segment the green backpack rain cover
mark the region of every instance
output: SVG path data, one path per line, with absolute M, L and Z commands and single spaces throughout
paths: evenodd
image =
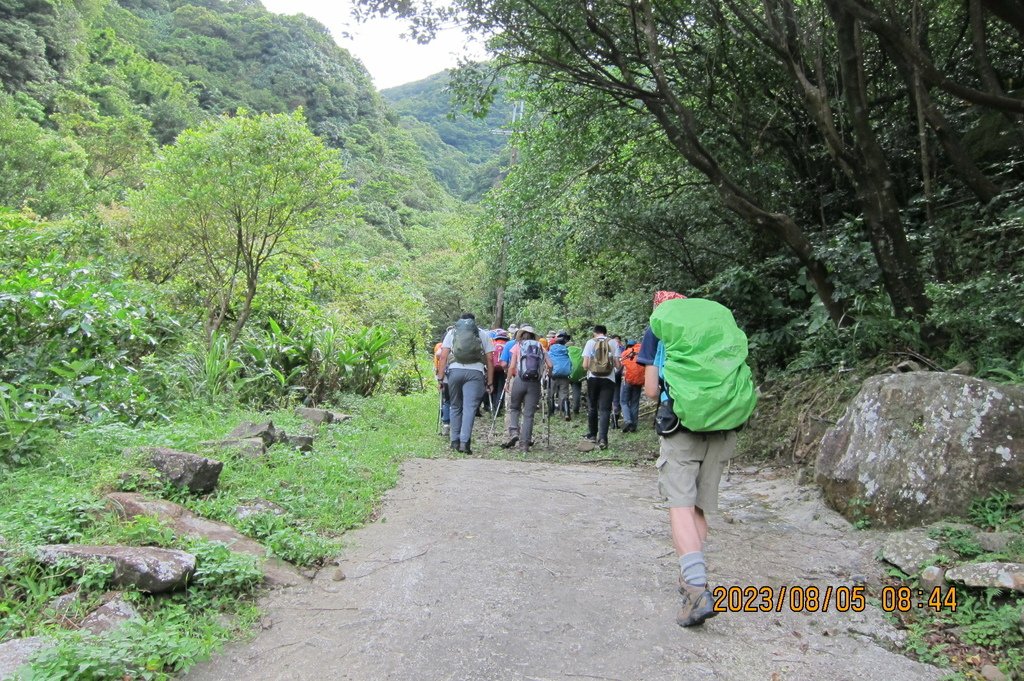
M 570 381 L 575 382 L 581 381 L 586 376 L 586 372 L 583 368 L 582 363 L 582 348 L 575 346 L 568 346 L 567 350 L 570 360 L 572 368 L 569 377 Z
M 674 404 L 673 409 L 683 426 L 692 431 L 700 432 L 736 429 L 746 422 L 756 407 L 757 398 L 750 370 L 746 363 L 748 348 L 746 335 L 738 327 L 730 310 L 716 302 L 704 299 L 689 298 L 669 300 L 659 305 L 650 318 L 651 329 L 665 347 L 664 377 Z

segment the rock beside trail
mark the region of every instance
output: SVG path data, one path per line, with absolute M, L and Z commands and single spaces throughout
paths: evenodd
M 32 655 L 39 651 L 52 645 L 48 640 L 40 636 L 15 639 L 0 644 L 0 681 L 5 681 L 13 678 L 16 671 L 29 660 Z
M 315 425 L 335 423 L 339 423 L 350 419 L 351 415 L 318 408 L 301 407 L 296 409 L 296 414 L 305 419 L 310 421 Z
M 876 527 L 907 527 L 961 514 L 971 501 L 999 490 L 1016 491 L 1024 487 L 1024 389 L 946 373 L 914 372 L 868 378 L 838 424 L 825 434 L 816 465 L 816 479 L 830 505 L 852 521 L 866 516 Z
M 927 593 L 932 593 L 936 588 L 944 592 L 948 586 L 945 576 L 945 570 L 938 566 L 930 566 L 922 570 L 920 577 L 920 587 Z
M 244 519 L 253 515 L 268 513 L 279 516 L 285 515 L 287 511 L 279 505 L 264 499 L 256 499 L 248 503 L 240 505 L 234 510 L 237 518 Z
M 285 444 L 302 452 L 307 452 L 312 451 L 313 447 L 314 439 L 312 436 L 300 435 L 286 435 L 283 440 Z
M 96 634 L 100 634 L 116 630 L 132 619 L 137 619 L 139 615 L 135 608 L 119 594 L 86 616 L 80 625 L 80 629 L 86 630 Z
M 1017 537 L 1014 533 L 1006 532 L 978 532 L 976 536 L 977 541 L 984 550 L 991 553 L 999 553 L 1003 551 L 1008 547 L 1009 543 Z
M 187 452 L 161 447 L 149 447 L 141 450 L 148 464 L 157 470 L 163 479 L 180 488 L 184 488 L 195 494 L 204 494 L 213 491 L 216 487 L 223 468 L 222 462 Z M 131 454 L 133 450 L 129 449 L 124 453 Z
M 227 545 L 231 550 L 263 558 L 267 556 L 266 547 L 240 533 L 228 524 L 200 517 L 181 506 L 170 501 L 149 499 L 139 494 L 131 493 L 113 493 L 106 496 L 108 507 L 123 518 L 145 515 L 156 517 L 166 523 L 178 535 L 200 537 Z M 272 586 L 293 586 L 303 582 L 303 578 L 289 563 L 276 559 L 268 559 L 263 565 L 265 581 Z
M 928 537 L 925 529 L 917 529 L 891 533 L 884 541 L 880 551 L 881 558 L 885 561 L 894 565 L 908 575 L 915 575 L 919 570 L 937 557 L 944 555 L 940 541 Z
M 989 588 L 998 588 L 1024 592 L 1024 564 L 1011 563 L 987 562 L 985 563 L 971 563 L 950 568 L 946 573 L 946 577 L 949 581 L 960 582 L 970 587 Z
M 37 549 L 37 559 L 43 564 L 52 565 L 63 559 L 71 559 L 79 563 L 100 563 L 114 565 L 112 581 L 117 586 L 133 586 L 144 592 L 161 593 L 184 588 L 188 580 L 195 573 L 196 557 L 183 551 L 150 547 L 104 546 L 60 544 L 42 546 Z
M 257 458 L 263 456 L 266 452 L 266 445 L 263 439 L 258 437 L 241 439 L 237 438 L 232 438 L 216 441 L 205 441 L 201 443 L 202 446 L 220 450 L 230 450 L 251 458 Z
M 250 422 L 244 422 L 230 432 L 227 439 L 232 440 L 245 440 L 258 438 L 263 441 L 265 447 L 269 447 L 275 443 L 280 441 L 284 433 L 275 429 L 273 422 L 254 423 Z

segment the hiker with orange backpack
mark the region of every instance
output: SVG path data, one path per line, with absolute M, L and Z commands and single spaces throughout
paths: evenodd
M 645 370 L 644 366 L 637 363 L 641 342 L 629 339 L 620 356 L 620 363 L 622 367 L 622 380 L 620 390 L 620 400 L 623 418 L 622 433 L 637 432 L 639 404 L 643 390 Z
M 606 449 L 608 445 L 607 437 L 612 408 L 612 403 L 616 388 L 615 373 L 619 366 L 619 348 L 616 342 L 607 336 L 607 327 L 599 324 L 593 327 L 593 337 L 587 341 L 582 353 L 583 367 L 587 372 L 588 416 L 588 432 L 584 439 L 597 444 L 598 449 Z

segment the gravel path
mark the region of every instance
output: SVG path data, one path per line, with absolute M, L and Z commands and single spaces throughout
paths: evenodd
M 339 568 L 324 569 L 309 585 L 271 592 L 265 600 L 264 628 L 253 640 L 231 647 L 187 676 L 191 681 L 239 679 L 394 679 L 522 680 L 588 679 L 634 681 L 693 679 L 753 680 L 940 679 L 942 672 L 887 650 L 898 635 L 872 606 L 862 613 L 818 612 L 724 613 L 693 630 L 675 625 L 677 564 L 668 536 L 667 512 L 657 504 L 654 468 L 634 469 L 469 459 L 461 460 L 411 460 L 404 465 L 400 484 L 387 495 L 380 520 L 349 534 Z M 848 586 L 852 577 L 877 572 L 872 535 L 850 531 L 845 521 L 823 507 L 813 492 L 771 472 L 740 469 L 722 484 L 721 515 L 712 517 L 708 554 L 710 577 L 716 586 Z

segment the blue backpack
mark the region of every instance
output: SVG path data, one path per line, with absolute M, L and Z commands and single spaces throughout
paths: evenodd
M 559 343 L 554 343 L 550 345 L 548 352 L 552 365 L 552 376 L 558 378 L 566 378 L 570 376 L 572 369 L 572 363 L 566 345 Z

